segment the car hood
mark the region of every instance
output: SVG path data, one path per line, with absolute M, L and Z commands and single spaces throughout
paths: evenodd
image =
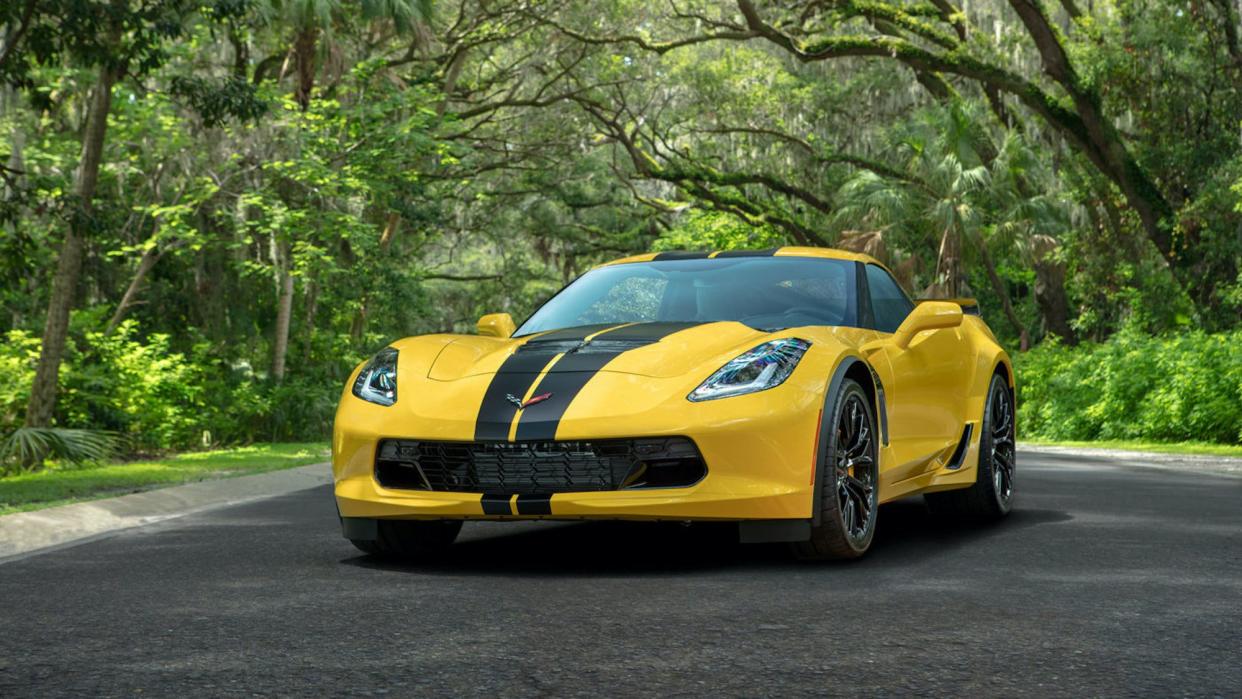
M 450 381 L 483 374 L 527 372 L 540 373 L 556 356 L 561 355 L 547 372 L 606 371 L 653 377 L 671 377 L 694 373 L 707 375 L 735 356 L 779 335 L 754 329 L 737 322 L 714 322 L 710 323 L 644 323 L 592 326 L 555 331 L 517 338 L 503 339 L 479 336 L 457 336 L 442 347 L 428 368 L 427 378 L 438 381 Z

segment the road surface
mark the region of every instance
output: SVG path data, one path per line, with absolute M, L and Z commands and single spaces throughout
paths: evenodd
M 779 546 L 738 546 L 716 529 L 670 525 L 553 523 L 469 524 L 448 559 L 419 566 L 387 565 L 359 555 L 339 535 L 329 490 L 324 487 L 127 531 L 113 537 L 0 564 L 0 696 L 388 695 L 395 696 L 841 695 L 923 694 L 964 696 L 1242 695 L 1242 479 L 1125 467 L 1106 460 L 1022 453 L 1017 509 L 1006 522 L 984 528 L 945 524 L 929 516 L 917 499 L 882 507 L 874 547 L 864 561 L 813 566 L 790 561 Z

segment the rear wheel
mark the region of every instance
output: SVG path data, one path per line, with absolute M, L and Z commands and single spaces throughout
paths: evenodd
M 927 505 L 937 514 L 963 519 L 994 520 L 1007 515 L 1011 509 L 1014 495 L 1014 481 L 1016 462 L 1015 437 L 1015 413 L 1012 394 L 1004 377 L 995 374 L 990 385 L 982 421 L 976 482 L 968 488 L 924 495 Z
M 455 541 L 462 527 L 462 520 L 441 520 L 429 521 L 407 520 L 378 520 L 377 525 L 377 538 L 373 540 L 350 539 L 351 543 L 357 548 L 367 554 L 398 558 L 413 558 L 430 556 L 444 551 Z
M 817 465 L 820 499 L 820 524 L 813 527 L 810 541 L 793 543 L 794 554 L 802 560 L 856 559 L 867 551 L 874 535 L 878 500 L 878 459 L 875 422 L 869 396 L 856 381 L 847 378 L 842 384 L 828 423 L 831 430 L 825 457 Z

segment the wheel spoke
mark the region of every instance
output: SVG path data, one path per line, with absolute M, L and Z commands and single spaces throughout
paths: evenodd
M 873 459 L 869 455 L 865 454 L 852 461 L 852 465 L 857 469 L 859 467 L 869 466 L 874 463 Z
M 868 452 L 870 447 L 869 430 L 864 427 L 860 436 L 847 448 L 846 453 L 847 457 L 856 460 Z
M 871 497 L 872 487 L 864 483 L 856 478 L 850 477 L 846 479 L 846 487 L 849 494 L 856 500 L 859 507 L 863 514 L 869 514 L 871 507 Z

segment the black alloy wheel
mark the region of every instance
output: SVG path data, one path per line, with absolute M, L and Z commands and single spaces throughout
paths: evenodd
M 862 556 L 868 549 L 874 536 L 878 507 L 878 445 L 874 414 L 868 394 L 856 381 L 847 378 L 842 385 L 828 425 L 833 426 L 826 453 L 818 467 L 820 482 L 820 523 L 812 529 L 811 540 L 793 544 L 795 555 L 804 560 L 848 559 Z

